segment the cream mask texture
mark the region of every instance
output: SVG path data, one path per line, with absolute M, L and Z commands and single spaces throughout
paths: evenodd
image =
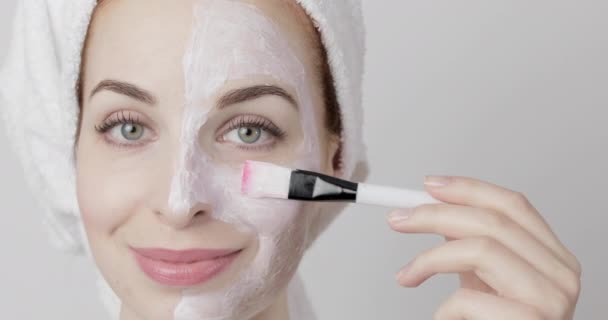
M 240 193 L 240 169 L 245 160 L 270 162 L 287 167 L 334 173 L 338 177 L 350 179 L 365 159 L 362 135 L 361 77 L 365 45 L 360 0 L 335 1 L 319 0 L 191 0 L 181 1 L 159 0 L 38 0 L 18 2 L 12 40 L 0 77 L 0 104 L 10 140 L 22 163 L 29 186 L 42 205 L 39 210 L 51 234 L 53 245 L 80 255 L 82 249 L 92 258 L 90 267 L 98 272 L 101 298 L 114 319 L 134 320 L 203 319 L 232 319 L 271 318 L 277 306 L 283 315 L 286 295 L 291 320 L 315 319 L 295 271 L 305 249 L 341 210 L 342 206 L 244 198 Z M 185 252 L 189 250 L 237 250 L 237 257 L 221 272 L 204 280 L 197 276 L 177 285 L 155 278 L 149 269 L 173 260 L 152 257 L 143 268 L 137 250 Z M 232 130 L 245 116 L 239 127 L 268 129 L 252 119 L 266 119 L 280 129 L 271 131 L 272 147 L 245 151 Z M 276 86 L 290 94 L 288 100 L 271 93 L 221 108 L 226 94 L 259 85 Z M 196 259 L 165 266 L 156 275 L 188 276 Z M 325 118 L 324 98 L 340 104 L 338 123 Z M 323 96 L 329 70 L 335 86 Z M 313 29 L 314 23 L 319 34 L 306 34 Z M 340 137 L 332 135 L 341 125 Z
M 229 286 L 215 290 L 199 290 L 195 287 L 185 289 L 174 312 L 175 320 L 212 319 L 248 319 L 271 304 L 293 276 L 308 241 L 309 228 L 316 215 L 309 212 L 303 213 L 303 205 L 289 201 L 246 198 L 240 194 L 241 162 L 216 156 L 211 148 L 200 141 L 200 134 L 216 104 L 219 91 L 229 83 L 248 83 L 248 78 L 267 79 L 266 85 L 274 84 L 288 87 L 294 92 L 302 128 L 302 141 L 287 165 L 318 171 L 320 159 L 312 100 L 304 66 L 292 51 L 287 41 L 271 21 L 252 5 L 235 1 L 219 0 L 202 0 L 194 5 L 193 33 L 183 59 L 186 98 L 180 144 L 181 148 L 169 198 L 170 214 L 188 214 L 199 202 L 210 206 L 210 213 L 213 218 L 235 225 L 244 232 L 254 234 L 258 243 L 253 259 Z

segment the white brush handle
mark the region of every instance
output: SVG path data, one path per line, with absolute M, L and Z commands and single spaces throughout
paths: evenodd
M 356 203 L 382 206 L 396 208 L 409 208 L 418 206 L 423 204 L 442 203 L 442 202 L 432 197 L 429 193 L 422 191 L 375 185 L 360 183 L 358 185 Z

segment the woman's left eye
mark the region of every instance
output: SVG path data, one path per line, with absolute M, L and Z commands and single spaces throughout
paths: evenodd
M 219 139 L 223 142 L 229 142 L 239 146 L 239 147 L 249 149 L 254 149 L 258 147 L 271 147 L 277 142 L 285 137 L 286 133 L 269 120 L 265 118 L 254 115 L 245 115 L 228 121 L 227 127 Z
M 264 144 L 267 140 L 272 139 L 272 135 L 263 128 L 251 126 L 245 126 L 232 129 L 224 135 L 224 140 L 232 142 L 239 144 L 245 144 L 249 145 L 257 143 Z

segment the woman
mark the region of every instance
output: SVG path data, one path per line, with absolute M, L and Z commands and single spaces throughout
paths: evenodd
M 5 72 L 19 78 L 4 77 L 2 96 L 6 100 L 9 130 L 22 144 L 21 155 L 39 176 L 31 183 L 46 194 L 54 220 L 69 228 L 62 236 L 74 240 L 79 227 L 102 275 L 121 302 L 120 319 L 309 319 L 313 317 L 293 279 L 302 254 L 342 208 L 337 206 L 248 199 L 239 194 L 240 167 L 246 159 L 261 160 L 357 180 L 365 179 L 365 159 L 361 142 L 360 78 L 363 49 L 360 15 L 356 2 L 267 0 L 236 1 L 220 0 L 106 0 L 100 3 L 52 4 L 41 1 L 24 1 L 21 13 L 36 29 L 23 35 L 26 43 L 41 46 L 43 51 L 21 51 L 17 40 Z M 444 203 L 394 211 L 387 218 L 394 231 L 438 233 L 451 240 L 418 256 L 396 276 L 402 286 L 416 286 L 437 273 L 460 273 L 461 288 L 437 309 L 437 319 L 572 319 L 579 292 L 580 266 L 522 194 L 468 177 L 428 177 L 425 182 L 426 190 Z M 25 100 L 26 107 L 44 106 L 44 116 L 19 122 L 18 106 Z M 51 18 L 51 29 L 42 30 L 40 21 Z M 27 160 L 51 157 L 45 163 Z

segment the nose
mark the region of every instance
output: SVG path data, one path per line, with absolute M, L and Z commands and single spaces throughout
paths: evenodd
M 172 210 L 168 208 L 164 208 L 166 209 L 158 212 L 159 219 L 162 223 L 171 227 L 175 229 L 182 229 L 187 227 L 191 225 L 202 218 L 211 214 L 212 209 L 210 205 L 205 203 L 197 202 L 194 205 L 187 209 Z
M 207 183 L 205 173 L 211 171 L 207 167 L 207 155 L 203 153 L 197 143 L 198 130 L 192 130 L 192 119 L 185 116 L 186 123 L 176 123 L 174 128 L 181 128 L 173 132 L 169 151 L 163 158 L 166 162 L 162 164 L 172 170 L 162 170 L 166 183 L 159 187 L 163 195 L 160 199 L 168 200 L 158 211 L 161 222 L 176 229 L 185 228 L 205 216 L 210 216 L 212 209 L 211 202 L 207 201 Z

